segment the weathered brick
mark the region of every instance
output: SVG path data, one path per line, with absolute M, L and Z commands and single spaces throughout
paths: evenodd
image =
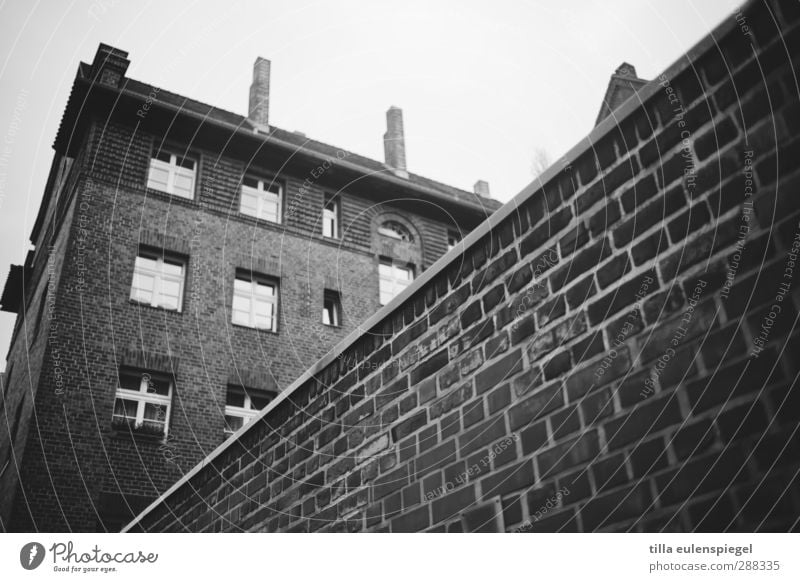
M 543 479 L 574 466 L 590 460 L 597 456 L 599 449 L 598 437 L 596 431 L 590 431 L 540 453 L 535 457 L 541 478 Z
M 422 410 L 396 425 L 392 430 L 392 437 L 395 443 L 401 440 L 406 436 L 414 432 L 424 426 L 427 421 L 427 410 Z
M 443 299 L 439 300 L 438 304 L 431 310 L 428 317 L 430 325 L 434 325 L 452 313 L 462 305 L 469 298 L 470 292 L 470 285 L 466 284 Z
M 495 441 L 509 434 L 506 429 L 504 418 L 501 416 L 496 418 L 487 420 L 463 433 L 458 437 L 459 449 L 461 457 L 468 455 L 474 451 Z
M 647 402 L 624 416 L 607 422 L 605 426 L 609 448 L 613 450 L 621 447 L 633 441 L 658 431 L 668 426 L 681 423 L 682 417 L 678 402 L 673 393 Z
M 456 516 L 476 501 L 475 487 L 470 485 L 462 489 L 457 490 L 447 495 L 438 498 L 433 501 L 432 506 L 433 523 L 438 523 Z
M 681 187 L 675 187 L 668 191 L 663 198 L 658 199 L 643 207 L 638 207 L 635 215 L 619 224 L 613 231 L 614 243 L 617 248 L 621 247 L 629 243 L 653 226 L 661 222 L 666 218 L 682 208 L 686 205 L 686 200 Z
M 552 411 L 562 406 L 564 402 L 563 392 L 559 383 L 555 383 L 543 388 L 532 394 L 529 398 L 514 406 L 508 412 L 509 424 L 512 431 L 516 431 L 529 425 L 535 420 Z
M 615 350 L 617 356 L 608 355 L 605 359 L 608 363 L 607 367 L 602 360 L 586 367 L 568 377 L 565 382 L 569 401 L 574 401 L 593 389 L 611 381 L 628 371 L 631 365 L 630 354 L 626 346 Z M 600 374 L 599 370 L 604 370 Z
M 522 490 L 534 484 L 534 475 L 533 464 L 530 459 L 520 463 L 499 471 L 497 471 L 480 481 L 482 499 L 488 499 L 496 495 L 506 495 L 512 492 Z
M 495 386 L 510 379 L 522 370 L 522 357 L 521 350 L 517 349 L 502 358 L 477 374 L 475 378 L 475 388 L 477 394 L 481 394 L 486 391 Z
M 569 263 L 558 269 L 551 274 L 549 278 L 551 288 L 554 292 L 560 290 L 563 286 L 579 277 L 594 267 L 604 259 L 611 255 L 611 249 L 610 244 L 607 239 L 603 238 L 582 251 L 570 260 Z
M 416 470 L 416 478 L 420 479 L 429 473 L 434 470 L 443 468 L 456 460 L 456 456 L 455 441 L 451 440 L 431 449 L 418 457 L 415 464 Z

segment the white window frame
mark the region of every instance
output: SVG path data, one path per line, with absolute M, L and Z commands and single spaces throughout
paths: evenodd
M 247 425 L 261 410 L 252 406 L 252 400 L 249 391 L 243 387 L 228 385 L 226 393 L 226 403 L 224 413 L 225 417 L 231 416 L 244 419 L 242 426 Z M 244 406 L 240 407 L 227 404 L 228 392 L 232 390 L 241 391 L 244 397 Z M 224 431 L 226 435 L 233 435 L 238 429 L 233 429 L 229 427 L 227 420 L 225 420 L 225 424 Z
M 168 436 L 171 413 L 171 404 L 173 389 L 173 384 L 172 380 L 167 380 L 169 386 L 167 395 L 158 394 L 149 390 L 152 377 L 150 373 L 146 372 L 132 372 L 122 371 L 119 375 L 141 376 L 139 390 L 135 391 L 118 386 L 115 394 L 114 409 L 116 408 L 116 399 L 132 400 L 137 402 L 137 409 L 133 429 L 134 432 L 142 427 L 145 421 L 144 416 L 146 404 L 152 404 L 166 407 L 163 436 Z M 116 415 L 112 408 L 112 422 Z
M 174 196 L 192 200 L 195 196 L 197 161 L 189 157 L 179 155 L 173 152 L 163 149 L 154 153 L 151 157 L 148 172 L 147 188 L 165 192 Z M 184 177 L 190 179 L 191 183 L 190 191 L 188 194 L 181 191 L 175 191 L 175 181 L 178 176 Z M 167 172 L 167 183 L 164 187 L 160 182 L 155 181 L 152 174 L 154 169 Z M 192 163 L 192 169 L 186 168 L 178 164 L 178 158 Z M 158 155 L 165 156 L 169 156 L 170 160 L 169 162 L 157 158 Z
M 381 305 L 386 305 L 414 281 L 415 275 L 413 265 L 381 258 L 379 268 L 379 301 Z M 383 300 L 384 292 L 391 293 L 391 297 L 386 301 Z M 409 274 L 410 278 L 398 276 L 401 271 Z M 389 274 L 385 273 L 381 267 L 389 267 Z
M 278 281 L 270 278 L 254 275 L 237 274 L 234 279 L 233 294 L 233 301 L 231 305 L 231 322 L 236 325 L 273 332 L 277 332 L 279 288 Z M 270 325 L 265 326 L 259 325 L 256 309 L 256 298 L 269 304 L 272 312 Z M 235 311 L 234 306 L 237 297 L 249 301 L 248 320 L 247 324 L 237 319 Z M 237 288 L 236 281 L 243 283 L 249 283 L 250 287 L 249 293 Z M 272 295 L 259 293 L 259 287 L 272 288 Z
M 252 176 L 245 176 L 245 180 L 252 180 L 256 182 L 257 187 L 253 187 L 245 184 L 243 179 L 240 195 L 240 205 L 239 209 L 241 213 L 258 219 L 277 224 L 282 224 L 283 198 L 283 188 L 282 184 L 272 179 L 265 179 Z M 244 196 L 251 196 L 256 198 L 256 209 L 254 213 L 244 207 Z M 266 214 L 264 209 L 268 202 L 276 204 L 276 214 L 273 221 L 272 217 Z M 272 190 L 277 189 L 277 192 Z
M 323 236 L 327 238 L 337 239 L 340 238 L 339 231 L 339 202 L 334 196 L 326 194 L 324 199 L 323 214 L 322 218 Z
M 136 256 L 132 281 L 130 299 L 137 303 L 171 311 L 182 312 L 182 307 L 187 267 L 187 261 L 181 258 L 166 256 L 141 250 Z M 178 283 L 178 296 L 177 307 L 172 307 L 163 303 L 161 290 L 164 282 Z M 136 286 L 137 277 L 152 277 L 154 280 L 151 299 L 148 301 L 140 298 L 138 291 L 143 288 Z M 168 274 L 164 270 L 164 265 L 181 266 L 181 275 Z M 156 262 L 156 266 L 153 270 L 138 259 L 143 259 Z
M 323 314 L 322 323 L 327 326 L 334 327 L 341 327 L 341 313 L 340 315 L 341 305 L 340 294 L 334 291 L 325 289 L 323 295 Z M 327 312 L 326 305 L 329 299 L 332 301 L 331 321 L 325 322 Z

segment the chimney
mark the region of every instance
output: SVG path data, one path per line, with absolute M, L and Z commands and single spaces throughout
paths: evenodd
M 391 106 L 386 113 L 387 125 L 387 130 L 384 137 L 385 164 L 394 170 L 395 174 L 402 177 L 407 178 L 406 162 L 402 111 L 399 107 Z
M 474 193 L 487 198 L 491 198 L 489 183 L 484 180 L 478 180 L 474 185 L 473 189 Z
M 127 52 L 101 43 L 98 48 L 91 66 L 91 77 L 93 82 L 114 87 L 119 87 L 120 83 L 124 76 L 130 63 Z
M 254 63 L 253 74 L 253 80 L 250 87 L 249 98 L 249 106 L 248 119 L 255 124 L 268 127 L 269 123 L 269 101 L 270 79 L 270 61 L 259 56 Z

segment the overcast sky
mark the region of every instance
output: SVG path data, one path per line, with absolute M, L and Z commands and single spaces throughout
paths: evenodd
M 404 109 L 408 170 L 469 190 L 477 179 L 488 180 L 494 197 L 505 202 L 531 181 L 531 163 L 536 148 L 544 148 L 554 161 L 591 130 L 611 73 L 625 60 L 635 66 L 639 77 L 654 78 L 732 12 L 739 3 L 728 0 L 528 1 L 489 2 L 485 0 L 308 2 L 304 0 L 199 2 L 93 0 L 0 1 L 0 284 L 4 284 L 10 263 L 22 264 L 52 158 L 52 144 L 79 60 L 90 62 L 100 41 L 130 52 L 129 77 L 245 115 L 253 62 L 258 55 L 272 60 L 270 123 L 381 160 L 386 108 L 394 104 Z M 0 368 L 4 368 L 14 315 L 0 312 Z

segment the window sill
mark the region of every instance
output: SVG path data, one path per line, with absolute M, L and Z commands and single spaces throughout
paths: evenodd
M 164 307 L 154 306 L 150 304 L 138 301 L 133 299 L 129 299 L 128 303 L 132 305 L 150 310 L 167 313 L 172 313 L 180 315 L 184 312 L 182 310 L 178 310 L 170 309 Z
M 266 334 L 278 336 L 279 334 L 277 330 L 272 330 L 252 327 L 236 323 L 231 322 L 231 326 L 237 328 Z
M 156 434 L 134 430 L 128 430 L 123 427 L 116 427 L 112 426 L 107 433 L 112 439 L 116 440 L 139 441 L 161 445 L 167 442 L 167 438 L 166 435 L 160 434 Z
M 196 194 L 193 198 L 187 198 L 159 190 L 145 187 L 145 193 L 149 195 L 172 202 L 176 202 L 188 206 L 195 207 L 199 206 Z

